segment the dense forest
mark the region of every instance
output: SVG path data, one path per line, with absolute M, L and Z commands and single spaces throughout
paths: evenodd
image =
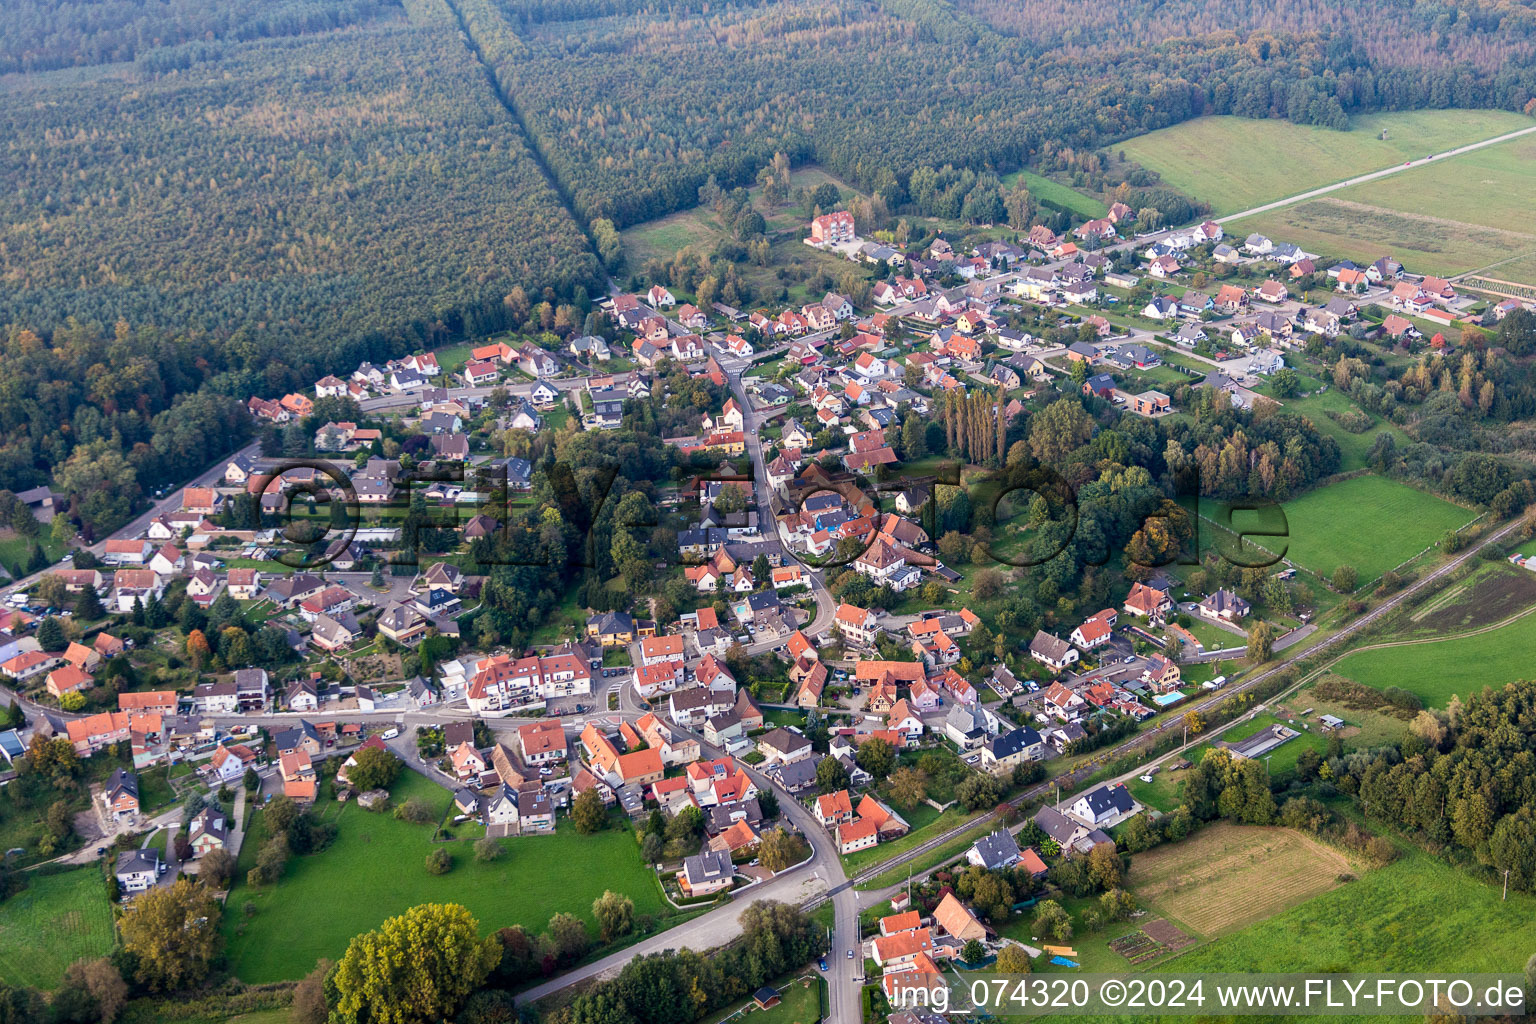
M 232 42 L 324 31 L 364 23 L 387 13 L 402 14 L 397 0 L 221 0 L 217 3 L 193 0 L 9 0 L 0 10 L 0 73 L 38 71 L 66 67 L 130 61 L 147 56 L 153 51 L 190 43 Z
M 0 487 L 22 490 L 57 472 L 64 493 L 107 503 L 79 519 L 98 526 L 114 525 L 142 491 L 182 479 L 209 459 L 208 438 L 235 442 L 249 430 L 237 399 L 307 387 L 325 373 L 509 325 L 528 302 L 507 297 L 576 298 L 600 285 L 598 261 L 439 3 L 412 0 L 413 22 L 226 46 L 183 71 L 145 77 L 131 89 L 94 82 L 39 87 L 0 109 L 0 178 L 14 184 L 0 198 L 7 233 L 0 245 L 0 321 L 13 325 L 4 342 L 7 402 L 0 419 Z M 111 472 L 64 473 L 76 453 L 100 442 L 123 464 Z
M 1018 32 L 1005 10 L 961 11 L 943 0 L 803 0 L 774 4 L 680 5 L 661 8 L 631 0 L 452 0 L 537 146 L 584 220 L 606 219 L 621 227 L 693 205 L 699 187 L 712 173 L 725 188 L 745 183 L 779 151 L 798 163 L 812 158 L 865 190 L 905 189 L 913 169 L 923 166 L 1007 170 L 1033 160 L 1049 145 L 1090 148 L 1202 114 L 1227 113 L 1344 127 L 1352 110 L 1456 105 L 1522 108 L 1536 92 L 1536 70 L 1517 58 L 1530 44 L 1519 10 L 1469 5 L 1432 18 L 1426 4 L 1406 4 L 1389 31 L 1399 43 L 1389 61 L 1363 40 L 1383 38 L 1379 18 L 1341 4 L 1310 3 L 1306 17 L 1283 32 L 1270 26 L 1270 7 L 1249 3 L 1230 21 L 1224 8 L 1172 25 L 1157 11 L 1210 4 L 1127 3 L 1065 8 L 1034 34 Z M 1063 45 L 1067 23 L 1103 24 L 1082 46 Z M 1121 23 L 1138 25 L 1157 14 L 1152 43 Z
M 1326 38 L 1330 47 L 1357 46 L 1366 59 L 1379 68 L 1406 69 L 1413 73 L 1389 88 L 1410 87 L 1419 70 L 1468 68 L 1490 76 L 1512 62 L 1528 63 L 1536 43 L 1536 10 L 1517 0 L 1393 0 L 1368 4 L 1340 3 L 1335 0 L 1252 0 L 1212 4 L 1205 0 L 1140 0 L 1136 2 L 1086 4 L 1069 0 L 956 0 L 961 9 L 997 31 L 1037 44 L 1084 54 L 1100 50 L 1108 40 L 1121 47 L 1163 46 L 1171 40 L 1254 37 L 1255 45 L 1297 34 Z M 1472 74 L 1445 81 L 1465 80 L 1452 88 L 1476 88 Z M 1445 106 L 1444 98 L 1428 105 Z
M 1454 696 L 1445 711 L 1420 711 L 1401 744 L 1329 757 L 1324 763 L 1307 763 L 1303 771 L 1358 799 L 1369 816 L 1408 832 L 1433 847 L 1508 874 L 1511 887 L 1528 891 L 1536 887 L 1536 751 L 1532 728 L 1536 683 L 1523 681 L 1471 694 L 1465 702 Z

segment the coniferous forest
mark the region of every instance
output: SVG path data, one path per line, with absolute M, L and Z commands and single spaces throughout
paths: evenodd
M 1319 0 L 1221 5 L 1219 17 L 1194 0 L 1089 5 L 951 0 L 679 0 L 278 0 L 105 0 L 95 3 L 18 0 L 0 8 L 1 316 L 9 402 L 0 417 L 0 488 L 19 489 L 66 477 L 117 497 L 85 522 L 109 526 L 146 490 L 181 479 L 204 455 L 195 430 L 237 440 L 250 430 L 237 403 L 252 394 L 276 396 L 357 364 L 518 325 L 532 300 L 584 310 L 607 283 L 597 251 L 616 265 L 617 229 L 694 205 L 712 175 L 722 188 L 751 183 L 778 152 L 792 163 L 818 162 L 895 210 L 997 220 L 1000 173 L 1093 158 L 1098 147 L 1201 114 L 1228 113 L 1342 127 L 1354 111 L 1437 106 L 1531 107 L 1536 91 L 1530 8 L 1497 0 L 1399 0 L 1367 9 Z M 1183 196 L 1150 189 L 1188 213 Z

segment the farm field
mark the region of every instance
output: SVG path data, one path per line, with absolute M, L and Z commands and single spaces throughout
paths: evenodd
M 568 911 L 591 923 L 591 902 L 608 888 L 633 898 L 636 916 L 667 913 L 657 880 L 641 861 L 632 833 L 618 828 L 582 837 L 564 824 L 556 834 L 502 840 L 507 853 L 496 862 L 477 862 L 467 841 L 450 845 L 456 863 L 448 875 L 432 876 L 423 868 L 432 829 L 396 820 L 390 813 L 374 814 L 351 804 L 320 803 L 319 814 L 339 825 L 340 834 L 332 847 L 316 855 L 292 858 L 282 882 L 266 888 L 250 888 L 242 883 L 264 837 L 259 815 L 243 847 L 230 907 L 255 904 L 254 914 L 230 913 L 225 919 L 228 956 L 233 972 L 250 984 L 302 978 L 321 956 L 338 960 L 352 937 L 419 903 L 453 901 L 465 905 L 487 933 L 516 923 L 540 932 L 554 913 Z M 422 777 L 406 770 L 394 787 L 393 802 L 397 805 L 414 796 L 428 799 L 440 813 L 446 813 L 451 795 Z
M 1521 971 L 1536 937 L 1536 898 L 1514 892 L 1503 902 L 1498 888 L 1484 885 L 1416 848 L 1406 847 L 1397 861 L 1257 923 L 1156 963 L 1155 972 L 1186 974 L 1232 972 L 1411 972 L 1433 963 L 1438 971 L 1469 972 Z M 1112 1016 L 1058 1018 L 1073 1024 L 1144 1024 L 1150 1020 L 1187 1021 L 1188 1017 Z M 1372 1019 L 1338 1017 L 1337 1021 Z
M 108 955 L 113 945 L 113 919 L 101 874 L 94 865 L 59 874 L 30 876 L 27 888 L 0 905 L 0 983 L 51 989 L 58 985 L 66 968 L 77 959 Z
M 1536 615 L 1528 615 L 1491 631 L 1456 639 L 1410 641 L 1401 646 L 1358 651 L 1335 664 L 1333 672 L 1374 688 L 1398 686 L 1419 696 L 1430 707 L 1444 707 L 1453 694 L 1464 696 L 1485 686 L 1496 687 L 1532 675 L 1531 652 L 1536 649 Z
M 1372 259 L 1386 250 L 1415 272 L 1454 275 L 1508 260 L 1489 273 L 1501 279 L 1536 285 L 1536 268 L 1527 257 L 1536 252 L 1536 233 L 1532 233 L 1527 212 L 1536 200 L 1536 181 L 1528 171 L 1536 154 L 1536 140 L 1527 137 L 1408 170 L 1379 181 L 1366 183 L 1290 207 L 1243 219 L 1229 226 L 1233 233 L 1260 231 L 1330 257 Z
M 1209 938 L 1235 931 L 1304 902 L 1338 885 L 1337 876 L 1351 867 L 1343 855 L 1292 830 L 1218 823 L 1202 829 L 1185 842 L 1163 845 L 1135 857 L 1127 882 L 1138 899 L 1184 928 Z
M 1418 608 L 1411 617 L 1412 626 L 1409 632 L 1435 636 L 1444 636 L 1502 622 L 1536 603 L 1536 572 L 1501 561 L 1485 564 L 1464 580 L 1451 586 Z
M 1408 971 L 1433 963 L 1439 971 L 1519 971 L 1523 966 L 1536 939 L 1536 898 L 1513 892 L 1502 902 L 1498 887 L 1486 886 L 1411 846 L 1393 863 L 1287 911 L 1164 963 L 1160 969 L 1181 972 L 1224 971 Z
M 1362 586 L 1438 541 L 1446 531 L 1460 527 L 1474 519 L 1473 513 L 1413 487 L 1375 475 L 1365 475 L 1327 485 L 1283 505 L 1289 534 L 1286 538 L 1258 538 L 1258 543 L 1276 553 L 1284 542 L 1287 560 L 1324 577 L 1343 564 L 1356 568 Z M 1228 510 L 1221 501 L 1204 501 L 1200 512 L 1220 524 L 1228 521 Z M 1233 527 L 1239 531 L 1258 522 L 1258 513 L 1236 512 Z
M 1131 159 L 1159 173 L 1168 184 L 1211 205 L 1217 215 L 1227 214 L 1465 144 L 1530 126 L 1529 120 L 1506 110 L 1423 110 L 1353 117 L 1348 132 L 1275 120 L 1255 120 L 1230 116 L 1200 118 L 1125 141 L 1116 147 Z M 1244 156 L 1239 160 L 1222 158 L 1240 148 Z M 1377 138 L 1385 128 L 1388 140 Z

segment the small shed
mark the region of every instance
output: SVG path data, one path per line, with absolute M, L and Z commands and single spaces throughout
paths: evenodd
M 756 991 L 753 996 L 754 1004 L 760 1009 L 769 1009 L 779 1004 L 781 1000 L 780 992 L 772 987 L 764 986 Z

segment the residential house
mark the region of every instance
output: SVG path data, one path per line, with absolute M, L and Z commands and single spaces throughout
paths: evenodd
M 1123 610 L 1130 614 L 1153 620 L 1159 619 L 1173 607 L 1173 603 L 1167 592 L 1160 590 L 1141 582 L 1136 582 L 1132 586 L 1123 606 Z
M 226 848 L 229 835 L 229 821 L 221 809 L 214 807 L 204 807 L 191 821 L 188 826 L 188 835 L 194 858 L 201 858 L 213 850 Z
M 685 858 L 682 871 L 677 876 L 680 889 L 690 898 L 703 896 L 727 890 L 733 885 L 735 870 L 730 853 L 725 851 L 707 850 L 700 854 Z
M 1037 631 L 1028 649 L 1031 657 L 1059 672 L 1080 659 L 1078 652 L 1067 642 L 1042 630 Z
M 935 909 L 933 916 L 934 924 L 945 934 L 962 943 L 985 940 L 987 936 L 987 930 L 969 909 L 952 892 L 948 892 Z
M 1123 784 L 1105 784 L 1081 796 L 1068 809 L 1067 814 L 1091 828 L 1109 827 L 1139 811 L 1139 806 Z
M 1043 740 L 1036 730 L 1027 726 L 1000 733 L 988 740 L 982 748 L 982 765 L 986 770 L 995 772 L 1010 771 L 1018 765 L 1028 761 L 1042 759 L 1044 752 Z
M 164 871 L 159 850 L 151 846 L 123 851 L 118 854 L 114 872 L 120 892 L 130 894 L 144 891 L 156 885 Z
M 967 852 L 967 859 L 971 864 L 990 870 L 1005 870 L 1020 862 L 1021 852 L 1012 833 L 1006 829 L 998 829 L 979 839 Z
M 1249 603 L 1231 591 L 1224 589 L 1219 589 L 1199 602 L 1198 612 L 1206 618 L 1229 621 L 1233 621 L 1246 617 L 1252 609 Z
M 138 776 L 119 767 L 111 775 L 104 786 L 101 799 L 107 814 L 116 822 L 131 821 L 140 811 L 139 781 Z

